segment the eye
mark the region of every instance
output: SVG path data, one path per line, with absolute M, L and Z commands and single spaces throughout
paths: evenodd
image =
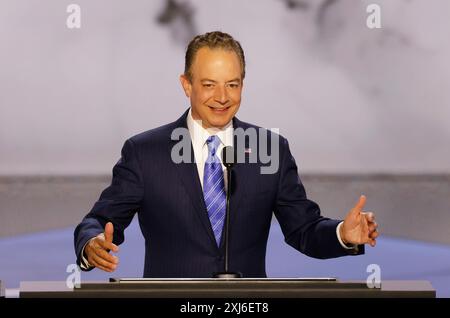
M 233 88 L 237 88 L 240 86 L 237 84 L 229 84 L 229 87 Z
M 203 84 L 203 87 L 210 88 L 214 87 L 213 86 L 213 84 L 207 83 Z

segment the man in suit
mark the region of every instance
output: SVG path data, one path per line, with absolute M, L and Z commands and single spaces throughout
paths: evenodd
M 277 157 L 278 166 L 273 173 L 261 173 L 264 164 L 259 159 L 254 162 L 239 162 L 234 166 L 231 180 L 224 177 L 224 167 L 219 158 L 223 147 L 236 145 L 236 129 L 261 131 L 258 127 L 238 120 L 235 116 L 240 106 L 245 70 L 244 53 L 239 43 L 226 33 L 211 32 L 196 36 L 188 45 L 185 62 L 185 70 L 180 79 L 184 92 L 190 100 L 190 108 L 175 122 L 145 132 L 128 139 L 123 146 L 121 158 L 114 167 L 111 185 L 105 189 L 89 213 L 75 229 L 74 239 L 77 262 L 85 271 L 96 267 L 112 273 L 118 266 L 118 257 L 112 254 L 124 240 L 124 231 L 137 211 L 141 229 L 145 239 L 145 256 L 144 277 L 211 277 L 212 273 L 222 271 L 224 262 L 223 228 L 225 219 L 226 183 L 231 182 L 232 188 L 230 203 L 229 269 L 246 277 L 266 277 L 265 264 L 266 247 L 273 213 L 277 217 L 287 243 L 304 254 L 317 258 L 329 258 L 363 253 L 365 243 L 375 246 L 378 233 L 374 213 L 363 211 L 366 198 L 361 196 L 358 203 L 349 211 L 344 221 L 334 220 L 321 216 L 319 206 L 307 198 L 286 138 L 266 130 L 266 135 L 256 134 L 257 142 L 268 141 L 269 154 Z M 180 154 L 190 159 L 181 161 L 173 157 L 179 141 L 174 139 L 174 132 L 181 129 L 187 131 L 188 147 L 183 148 Z M 251 150 L 245 147 L 245 159 L 249 158 Z M 274 139 L 280 147 L 271 147 Z

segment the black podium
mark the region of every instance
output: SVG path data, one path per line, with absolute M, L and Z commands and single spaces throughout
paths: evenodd
M 382 281 L 381 288 L 369 288 L 365 282 L 351 281 L 342 281 L 326 279 L 313 280 L 309 279 L 117 279 L 110 282 L 85 282 L 72 289 L 67 287 L 65 282 L 22 282 L 20 289 L 20 298 L 46 298 L 50 297 L 75 298 L 88 298 L 92 297 L 99 298 L 398 298 L 409 297 L 432 298 L 436 297 L 436 292 L 428 281 Z
M 3 283 L 0 279 L 0 298 L 6 297 L 5 296 L 5 288 Z

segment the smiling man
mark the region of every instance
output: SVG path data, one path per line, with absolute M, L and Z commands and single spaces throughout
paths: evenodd
M 98 268 L 112 273 L 117 267 L 120 260 L 109 252 L 118 252 L 118 245 L 124 241 L 124 231 L 137 211 L 145 243 L 144 277 L 209 277 L 223 269 L 225 250 L 223 236 L 226 200 L 224 170 L 219 155 L 224 146 L 233 146 L 236 142 L 234 131 L 261 128 L 238 120 L 235 116 L 240 107 L 245 71 L 244 53 L 239 43 L 226 33 L 211 32 L 196 36 L 188 45 L 185 61 L 185 70 L 180 79 L 184 91 L 190 102 L 190 108 L 175 122 L 134 136 L 125 142 L 120 161 L 114 166 L 112 184 L 104 190 L 92 209 L 75 230 L 75 249 L 78 264 L 85 270 Z M 266 277 L 265 262 L 266 248 L 273 212 L 278 219 L 287 243 L 304 254 L 317 258 L 328 258 L 361 254 L 366 243 L 375 246 L 378 233 L 374 213 L 363 211 L 366 198 L 361 196 L 358 202 L 347 214 L 344 221 L 323 217 L 318 205 L 307 197 L 286 139 L 271 132 L 266 132 L 281 145 L 270 154 L 279 157 L 279 166 L 274 173 L 266 174 L 261 173 L 262 162 L 251 163 L 237 163 L 233 169 L 233 190 L 230 201 L 230 271 L 239 272 L 245 277 Z M 175 144 L 171 134 L 178 129 L 186 129 L 193 155 L 192 161 L 176 163 L 172 160 L 171 151 Z M 262 136 L 256 135 L 258 145 Z
M 238 44 L 230 41 L 227 46 L 220 48 L 211 48 L 207 46 L 200 39 L 193 42 L 191 48 L 186 55 L 186 60 L 185 73 L 179 77 L 187 97 L 189 97 L 191 102 L 191 112 L 193 120 L 201 120 L 204 128 L 208 128 L 212 127 L 221 128 L 227 125 L 238 111 L 241 101 L 241 97 L 244 75 L 245 64 L 244 55 Z

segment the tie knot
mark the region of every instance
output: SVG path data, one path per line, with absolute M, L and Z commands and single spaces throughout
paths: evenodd
M 208 138 L 206 141 L 208 147 L 209 153 L 211 153 L 212 156 L 215 156 L 217 149 L 220 143 L 220 139 L 215 135 L 213 135 L 209 137 Z

